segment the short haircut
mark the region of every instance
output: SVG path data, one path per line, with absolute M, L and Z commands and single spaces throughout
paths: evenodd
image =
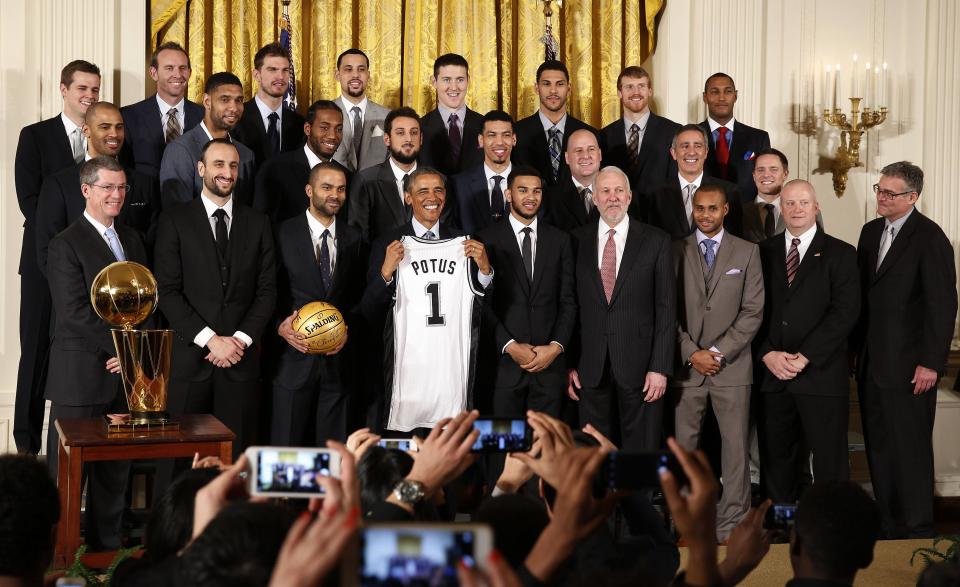
M 197 161 L 201 162 L 205 162 L 205 156 L 207 152 L 212 146 L 217 145 L 226 145 L 231 147 L 237 150 L 239 156 L 239 151 L 236 147 L 236 145 L 227 138 L 214 138 L 206 143 L 202 148 L 199 160 Z
M 58 492 L 45 466 L 32 457 L 9 454 L 0 456 L 0 547 L 0 576 L 24 577 L 49 567 L 53 554 L 52 530 L 60 518 L 60 502 Z
M 487 122 L 506 122 L 510 124 L 512 130 L 514 123 L 514 119 L 507 112 L 500 110 L 492 110 L 483 115 L 481 126 L 481 134 Z
M 257 70 L 261 69 L 263 63 L 267 57 L 281 57 L 285 59 L 289 62 L 292 61 L 290 51 L 277 42 L 273 42 L 261 47 L 256 53 L 254 57 L 254 68 Z
M 517 177 L 535 177 L 539 179 L 541 183 L 541 188 L 543 185 L 543 177 L 537 169 L 529 165 L 515 165 L 512 169 L 508 177 L 507 187 L 511 190 Z
M 682 133 L 692 131 L 698 132 L 703 138 L 705 146 L 709 150 L 710 145 L 707 133 L 699 124 L 689 123 L 678 128 L 674 134 L 671 144 L 671 147 L 675 149 L 677 145 L 679 137 Z
M 889 164 L 882 168 L 880 173 L 884 176 L 899 178 L 905 182 L 909 190 L 914 191 L 919 195 L 922 193 L 923 186 L 924 174 L 921 168 L 908 161 L 901 161 Z
M 192 536 L 195 498 L 198 491 L 219 475 L 219 471 L 214 468 L 187 469 L 171 483 L 166 490 L 156 501 L 153 507 L 144 532 L 145 559 L 152 562 L 158 562 L 175 555 L 189 543 Z
M 92 104 L 87 110 L 84 115 L 84 124 L 89 124 L 89 122 L 100 110 L 109 110 L 114 111 L 119 114 L 120 110 L 115 104 L 104 101 L 99 101 Z
M 639 66 L 628 66 L 622 70 L 617 79 L 617 89 L 620 90 L 622 85 L 622 79 L 628 77 L 638 79 L 647 78 L 652 87 L 652 80 L 647 70 Z
M 361 55 L 366 61 L 368 69 L 370 62 L 368 55 L 361 50 L 357 48 L 349 48 L 341 53 L 337 58 L 336 66 L 339 70 L 343 58 L 348 55 Z
M 695 201 L 697 195 L 703 193 L 717 193 L 722 195 L 724 203 L 728 203 L 727 195 L 724 189 L 720 185 L 708 183 L 701 186 L 695 191 L 693 201 Z
M 755 161 L 760 157 L 766 155 L 771 155 L 775 156 L 779 158 L 784 169 L 789 169 L 789 165 L 787 156 L 784 153 L 777 149 L 772 147 L 761 149 L 761 150 L 755 153 Z
M 467 60 L 461 55 L 454 53 L 447 53 L 435 58 L 433 69 L 433 77 L 436 78 L 438 76 L 440 68 L 446 66 L 459 66 L 464 67 L 469 76 L 469 66 Z
M 704 92 L 707 92 L 707 87 L 710 81 L 715 78 L 725 78 L 729 79 L 731 83 L 736 91 L 735 83 L 732 77 L 728 74 L 721 72 L 716 72 L 707 78 L 704 83 Z
M 400 450 L 390 449 L 374 445 L 366 450 L 357 464 L 356 474 L 361 490 L 360 496 L 364 517 L 373 509 L 385 500 L 392 492 L 395 486 L 409 474 L 413 464 L 413 458 L 408 454 Z
M 204 94 L 212 94 L 218 87 L 226 85 L 234 85 L 243 87 L 241 80 L 234 74 L 230 72 L 218 72 L 209 76 L 205 84 L 204 89 Z
M 404 117 L 416 120 L 419 126 L 421 122 L 420 118 L 416 111 L 409 107 L 404 106 L 390 111 L 385 118 L 384 127 L 386 134 L 388 135 L 392 132 L 393 122 L 398 118 Z
M 439 177 L 445 189 L 447 185 L 447 178 L 443 173 L 436 169 L 428 166 L 418 166 L 415 170 L 406 176 L 403 187 L 405 193 L 409 191 L 417 178 L 428 175 L 434 175 Z
M 83 60 L 74 60 L 67 64 L 61 71 L 60 83 L 69 88 L 73 81 L 74 74 L 78 72 L 91 74 L 101 76 L 100 69 L 93 63 Z
M 881 527 L 880 512 L 872 498 L 857 484 L 847 481 L 817 482 L 805 491 L 798 504 L 794 531 L 801 542 L 801 548 L 810 562 L 819 572 L 828 574 L 832 578 L 846 577 L 855 574 L 858 569 L 866 568 L 872 562 L 874 546 L 880 535 Z
M 610 165 L 601 168 L 597 174 L 596 178 L 595 183 L 599 180 L 600 176 L 606 174 L 614 174 L 618 175 L 623 179 L 628 190 L 631 190 L 629 176 L 620 168 L 616 166 Z
M 566 80 L 569 81 L 569 73 L 565 64 L 558 60 L 545 60 L 538 68 L 536 74 L 536 82 L 539 83 L 542 73 L 546 71 L 559 71 L 563 73 Z
M 125 172 L 123 166 L 113 157 L 104 155 L 100 155 L 89 160 L 83 163 L 80 168 L 80 184 L 91 185 L 99 181 L 99 174 L 101 170 L 106 170 L 114 172 Z
M 150 67 L 154 68 L 158 68 L 158 59 L 159 55 L 162 51 L 169 50 L 178 51 L 184 54 L 187 58 L 187 67 L 192 69 L 189 55 L 182 45 L 173 41 L 168 41 L 158 46 L 152 53 L 150 61 Z
M 315 182 L 320 173 L 324 171 L 333 171 L 341 173 L 346 180 L 346 172 L 342 165 L 334 161 L 326 161 L 328 162 L 321 161 L 312 168 L 309 175 L 308 183 L 311 185 Z
M 339 106 L 334 101 L 325 99 L 321 99 L 312 103 L 308 109 L 306 115 L 306 122 L 312 124 L 314 123 L 316 114 L 322 110 L 329 110 L 338 112 L 343 118 L 343 112 Z

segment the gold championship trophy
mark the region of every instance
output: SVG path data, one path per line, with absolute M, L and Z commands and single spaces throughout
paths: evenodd
M 99 272 L 91 285 L 90 299 L 95 312 L 104 320 L 115 327 L 111 330 L 119 362 L 124 390 L 130 414 L 107 416 L 108 431 L 112 433 L 129 433 L 179 429 L 179 423 L 170 419 L 166 411 L 173 334 L 173 330 L 134 330 L 135 326 L 146 320 L 155 309 L 158 302 L 157 282 L 149 269 L 135 262 L 122 261 L 112 263 Z

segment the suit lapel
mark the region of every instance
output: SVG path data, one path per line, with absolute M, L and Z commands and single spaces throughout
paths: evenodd
M 876 270 L 876 279 L 878 279 L 886 273 L 891 266 L 895 265 L 898 259 L 909 245 L 909 241 L 919 220 L 917 217 L 920 211 L 914 210 L 901 228 L 899 233 L 895 235 L 895 238 L 881 264 Z M 877 240 L 877 254 L 873 260 L 873 266 L 876 267 L 876 260 L 879 255 L 879 240 Z M 886 224 L 884 220 L 882 226 L 881 233 Z
M 345 221 L 337 227 L 336 244 L 337 248 L 336 257 L 336 264 L 334 268 L 331 287 L 327 294 L 328 299 L 332 299 L 344 286 L 345 273 L 349 270 L 348 264 L 349 260 L 348 252 L 352 249 L 356 242 L 357 238 L 349 229 Z M 317 273 L 319 277 L 319 271 Z
M 474 194 L 472 205 L 475 211 L 475 217 L 478 221 L 482 218 L 486 218 L 486 222 L 478 222 L 480 226 L 486 226 L 492 217 L 491 214 L 491 209 L 488 198 L 488 189 L 485 172 L 482 166 L 471 176 L 471 188 L 470 193 Z
M 691 235 L 684 240 L 684 265 L 685 263 L 684 271 L 694 278 L 686 281 L 694 283 L 697 290 L 706 298 L 707 292 L 702 266 L 700 261 L 701 255 L 700 249 L 695 236 Z
M 116 257 L 103 237 L 98 231 L 85 217 L 80 217 L 84 219 L 81 225 L 85 227 L 84 234 L 90 245 L 89 250 L 97 255 L 100 259 L 104 267 L 112 263 L 117 261 Z M 120 245 L 124 245 L 123 240 Z
M 155 94 L 150 100 L 149 107 L 150 116 L 155 123 L 147 125 L 149 128 L 150 140 L 164 142 L 164 129 L 166 128 L 165 121 L 163 120 L 158 101 Z M 187 112 L 184 112 L 184 120 L 188 125 L 190 121 L 187 118 Z M 189 110 L 186 106 L 185 102 L 184 110 Z M 180 133 L 186 132 L 186 127 Z
M 544 230 L 544 223 L 539 221 L 538 223 L 536 249 L 537 253 L 534 258 L 534 262 L 533 283 L 531 284 L 530 291 L 531 296 L 536 293 L 543 279 L 544 268 L 546 261 L 546 251 L 553 251 L 552 247 L 557 246 L 549 232 Z
M 709 282 L 709 287 L 707 290 L 707 301 L 711 298 L 715 290 L 720 278 L 726 271 L 732 257 L 734 244 L 731 239 L 727 238 L 722 241 L 717 252 Z M 725 233 L 725 237 L 730 237 L 729 233 Z
M 191 220 L 193 224 L 193 232 L 199 240 L 199 246 L 198 250 L 189 252 L 188 254 L 197 254 L 202 256 L 201 266 L 206 267 L 216 268 L 220 266 L 213 229 L 210 219 L 206 214 L 206 210 L 200 197 L 198 196 L 189 204 L 196 209 L 191 216 Z M 236 223 L 232 228 L 236 229 Z M 219 283 L 219 278 L 215 280 Z
M 793 282 L 790 286 L 790 291 L 796 291 L 798 287 L 805 277 L 814 270 L 817 265 L 819 265 L 825 240 L 823 231 L 818 229 L 815 234 L 797 269 Z
M 615 302 L 618 294 L 627 278 L 626 276 L 630 273 L 633 264 L 639 255 L 644 237 L 644 233 L 637 221 L 630 222 L 626 241 L 614 289 L 611 296 L 610 305 Z
M 324 291 L 322 282 L 317 264 L 312 238 L 307 220 L 304 214 L 300 214 L 298 221 L 293 226 L 293 234 L 291 235 L 295 243 L 297 259 L 301 271 L 306 274 L 317 291 Z
M 345 146 L 348 160 L 353 170 L 358 170 L 357 154 L 352 147 L 353 131 L 353 116 L 349 109 L 344 102 L 342 96 L 334 100 L 343 113 L 343 125 L 344 131 L 342 139 Z M 369 102 L 368 104 L 368 114 L 369 112 Z M 349 132 L 346 131 L 349 127 Z
M 389 161 L 385 161 L 382 165 L 378 174 L 378 180 L 385 184 L 386 193 L 381 189 L 381 195 L 386 200 L 386 204 L 392 212 L 395 219 L 400 223 L 406 221 L 406 213 L 402 202 L 400 201 L 396 186 L 396 181 L 391 167 Z

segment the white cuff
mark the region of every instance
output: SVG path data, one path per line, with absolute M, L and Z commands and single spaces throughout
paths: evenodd
M 195 337 L 193 341 L 195 345 L 201 348 L 205 347 L 209 341 L 216 333 L 209 327 L 204 327 Z

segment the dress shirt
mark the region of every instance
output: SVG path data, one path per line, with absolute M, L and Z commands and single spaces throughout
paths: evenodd
M 388 158 L 389 164 L 394 175 L 399 195 L 401 200 L 401 205 L 405 204 L 405 201 L 403 185 L 404 176 L 414 172 L 417 168 L 417 162 L 414 162 L 410 170 L 406 171 L 402 170 L 392 158 Z
M 584 185 L 571 175 L 572 180 L 581 203 L 581 204 L 588 213 L 593 210 L 596 206 L 593 200 L 593 196 L 595 193 L 595 189 L 593 184 L 588 186 Z M 588 187 L 591 191 L 589 210 L 587 210 L 586 203 L 582 196 L 582 190 Z
M 757 195 L 754 202 L 758 209 L 761 221 L 761 228 L 765 220 L 766 211 L 764 207 L 765 205 L 769 204 L 773 205 L 774 215 L 774 226 L 776 227 L 778 221 L 781 215 L 780 200 L 781 200 L 779 194 L 774 201 L 768 202 L 759 195 Z
M 728 147 L 732 144 L 734 133 L 735 119 L 731 118 L 727 123 L 722 125 L 708 116 L 707 120 L 712 136 L 714 146 L 719 138 L 718 128 L 722 126 L 726 127 L 729 131 L 727 134 L 727 141 Z
M 170 109 L 176 106 L 177 110 L 176 117 L 180 125 L 181 133 L 186 132 L 185 115 L 185 98 L 182 98 L 177 104 L 172 106 L 160 98 L 159 94 L 157 94 L 156 99 L 159 106 L 161 125 L 161 129 L 165 134 L 168 120 L 167 117 Z
M 82 132 L 82 128 L 74 123 L 65 113 L 61 113 L 61 120 L 64 126 L 65 131 L 72 150 L 72 137 L 74 130 L 78 129 L 80 130 L 81 138 L 85 153 L 87 148 L 87 141 Z
M 884 231 L 888 233 L 891 226 L 894 226 L 894 232 L 893 239 L 894 243 L 905 223 L 915 209 L 913 206 L 911 209 L 902 217 L 894 221 L 885 220 Z M 881 244 L 883 241 L 883 232 L 881 235 Z M 893 243 L 891 241 L 890 246 L 892 247 Z M 888 249 L 888 255 L 889 253 L 889 247 Z
M 332 277 L 336 264 L 336 220 L 335 216 L 329 227 L 323 225 L 308 209 L 305 213 L 307 218 L 308 226 L 311 235 L 312 247 L 312 251 L 317 251 L 318 247 L 322 246 L 322 235 L 324 230 L 328 230 L 329 234 L 327 240 L 327 244 L 330 256 L 330 272 Z
M 411 223 L 414 230 L 415 236 L 422 239 L 428 230 L 433 232 L 435 237 L 439 239 L 439 222 L 428 228 L 424 226 L 413 216 Z M 486 289 L 492 281 L 494 273 L 491 266 L 491 272 L 488 276 L 478 270 L 477 275 L 478 281 L 482 288 Z
M 626 142 L 629 145 L 631 134 L 631 127 L 635 124 L 639 126 L 639 145 L 642 145 L 643 138 L 645 133 L 645 129 L 648 123 L 650 116 L 650 110 L 648 108 L 636 118 L 631 118 L 634 114 L 627 111 L 624 111 L 625 136 Z
M 512 169 L 512 163 L 508 163 L 506 169 L 502 172 L 496 172 L 489 168 L 485 162 L 483 166 L 487 182 L 488 199 L 488 203 L 492 205 L 492 192 L 494 188 L 494 176 L 498 175 L 502 177 L 501 184 L 501 190 L 504 194 L 504 210 L 508 215 L 510 207 L 506 200 L 505 193 L 507 186 L 507 181 Z
M 602 267 L 603 252 L 608 238 L 608 231 L 612 228 L 616 231 L 613 238 L 615 243 L 616 253 L 616 266 L 617 274 L 619 274 L 619 269 L 623 254 L 627 237 L 629 226 L 629 216 L 627 213 L 618 225 L 611 227 L 602 218 L 598 224 L 597 243 L 597 265 L 598 269 Z
M 452 110 L 438 103 L 438 110 L 441 116 L 444 126 L 449 133 L 449 118 L 451 114 L 456 114 L 458 118 L 457 124 L 462 136 L 460 137 L 465 138 L 464 131 L 464 127 L 467 108 L 466 108 L 465 104 L 456 110 Z
M 697 228 L 695 232 L 699 249 L 701 256 L 704 256 L 707 247 L 702 243 L 709 238 L 715 242 L 714 248 L 713 250 L 715 255 L 714 262 L 716 264 L 716 256 L 718 253 L 725 232 L 723 228 L 713 237 L 708 237 Z M 709 348 L 710 351 L 717 352 L 722 352 L 714 345 Z M 718 357 L 713 358 L 720 364 L 723 360 Z
M 98 233 L 107 245 L 112 250 L 109 239 L 107 238 L 106 233 L 107 229 L 113 227 L 113 222 L 108 226 L 102 224 L 96 220 L 85 210 L 83 215 L 90 224 L 96 229 Z M 117 241 L 122 251 L 124 250 L 118 234 Z
M 309 145 L 309 142 L 306 142 L 303 147 L 308 163 L 309 168 L 312 170 L 315 166 L 323 161 L 317 154 L 313 152 Z
M 812 227 L 802 234 L 798 236 L 794 236 L 788 227 L 784 232 L 785 238 L 785 254 L 788 254 L 791 247 L 793 238 L 799 238 L 801 242 L 798 245 L 798 249 L 799 259 L 798 263 L 802 263 L 805 254 L 817 231 L 817 226 L 815 222 Z
M 365 95 L 360 102 L 354 103 L 351 98 L 343 94 L 340 96 L 344 106 L 343 117 L 343 136 L 345 144 L 347 137 L 352 137 L 353 128 L 352 130 L 353 113 L 352 110 L 355 107 L 359 108 L 360 114 L 361 126 L 365 119 L 365 114 L 368 103 L 368 99 Z
M 278 137 L 280 138 L 282 145 L 282 138 L 281 133 L 283 113 L 283 103 L 281 99 L 280 105 L 274 110 L 271 109 L 257 94 L 254 99 L 256 105 L 260 113 L 265 132 L 269 130 L 270 122 L 268 117 L 271 113 L 275 113 L 278 115 L 277 126 Z
M 681 198 L 683 199 L 685 195 L 684 191 L 688 185 L 694 185 L 694 193 L 685 204 L 686 219 L 693 225 L 692 214 L 693 216 L 693 200 L 695 193 L 701 186 L 704 175 L 702 171 L 699 176 L 692 181 L 687 181 L 682 175 L 678 173 L 681 191 Z
M 552 122 L 546 117 L 542 111 L 538 110 L 539 117 L 544 130 L 544 134 L 547 140 L 548 145 L 549 147 L 550 135 L 550 129 L 556 127 L 560 133 L 560 140 L 562 145 L 565 128 L 565 124 L 567 119 L 567 114 L 565 113 L 556 124 Z M 563 155 L 561 151 L 561 162 Z
M 208 137 L 209 141 L 215 139 L 206 126 L 205 121 L 201 121 L 199 125 Z M 232 138 L 228 130 L 225 138 L 232 143 Z

